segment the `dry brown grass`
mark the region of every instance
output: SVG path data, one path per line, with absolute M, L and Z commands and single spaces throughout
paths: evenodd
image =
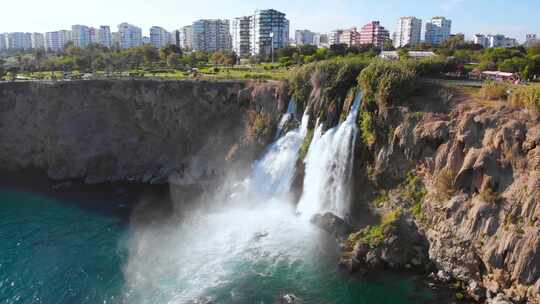
M 445 201 L 449 199 L 454 195 L 456 191 L 454 187 L 454 180 L 455 176 L 451 170 L 447 169 L 442 169 L 435 177 L 434 184 L 433 184 L 435 192 L 434 195 L 435 198 L 440 201 Z
M 509 102 L 512 107 L 519 108 L 525 108 L 529 110 L 532 114 L 536 115 L 540 115 L 540 85 L 535 85 L 531 86 L 524 86 L 516 88 L 512 93 L 509 99 Z
M 508 85 L 501 83 L 489 81 L 483 85 L 479 92 L 480 97 L 485 100 L 499 100 L 506 99 L 507 95 Z

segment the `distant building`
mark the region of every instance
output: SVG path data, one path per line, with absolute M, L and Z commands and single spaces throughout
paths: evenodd
M 109 26 L 100 26 L 99 30 L 98 31 L 98 43 L 101 45 L 109 48 L 113 46 L 112 39 L 111 31 Z
M 98 44 L 99 42 L 99 29 L 98 29 L 94 27 L 90 27 L 89 29 L 90 37 L 90 44 Z
M 372 44 L 378 47 L 382 47 L 386 41 L 390 40 L 390 34 L 385 28 L 381 26 L 379 21 L 373 21 L 363 26 L 360 32 L 359 39 L 359 44 Z
M 41 33 L 32 33 L 31 36 L 31 47 L 34 49 L 44 49 L 45 47 L 45 38 L 43 34 Z
M 488 48 L 489 46 L 489 42 L 486 36 L 482 34 L 475 34 L 473 37 L 473 43 L 476 44 L 483 46 L 484 48 Z
M 319 48 L 322 48 L 329 47 L 329 35 L 327 34 L 326 34 L 319 33 L 315 34 L 313 43 Z
M 209 52 L 214 52 L 220 50 L 230 50 L 232 47 L 230 31 L 230 24 L 229 20 L 213 19 L 204 19 L 193 22 L 192 27 L 192 37 L 191 42 L 193 50 Z
M 82 48 L 87 47 L 91 42 L 90 28 L 88 26 L 80 25 L 73 25 L 72 28 L 72 39 L 75 45 L 76 46 Z
M 171 39 L 170 37 L 170 33 L 163 28 L 158 26 L 154 26 L 150 28 L 150 44 L 154 46 L 155 48 L 160 49 L 164 47 L 169 44 Z
M 431 22 L 426 23 L 425 28 L 425 42 L 432 45 L 440 45 L 450 37 L 452 21 L 443 17 L 433 17 Z
M 313 45 L 314 43 L 314 38 L 316 34 L 316 33 L 313 32 L 308 30 L 296 30 L 295 33 L 295 44 L 298 46 L 309 44 L 309 45 Z
M 181 39 L 182 44 L 181 46 L 182 48 L 190 50 L 193 49 L 193 43 L 192 45 L 193 39 L 193 26 L 191 25 L 187 26 L 184 26 L 182 29 L 182 41 Z
M 141 40 L 142 40 L 142 44 L 145 45 L 149 45 L 151 44 L 151 40 L 149 36 L 143 36 Z
M 18 49 L 23 50 L 30 49 L 32 48 L 31 35 L 30 33 L 16 32 L 12 33 L 8 33 L 6 43 L 7 41 L 7 48 L 10 49 Z
M 342 30 L 340 35 L 339 36 L 339 43 L 345 44 L 348 46 L 356 45 L 360 44 L 360 31 L 359 33 L 357 29 L 358 28 L 354 27 L 353 28 Z
M 253 39 L 252 40 L 253 24 L 253 16 L 244 16 L 235 18 L 232 22 L 232 47 L 234 52 L 241 58 L 248 58 L 251 54 Z
M 329 44 L 332 45 L 340 44 L 340 37 L 343 32 L 343 30 L 342 29 L 338 29 L 331 32 L 330 31 L 329 40 Z
M 256 10 L 253 16 L 253 21 L 252 35 L 253 39 L 252 50 L 252 55 L 265 55 L 267 56 L 273 53 L 273 50 L 284 48 L 288 44 L 289 36 L 289 21 L 284 13 L 278 11 L 273 9 L 267 9 L 265 10 Z
M 64 30 L 60 30 L 60 31 L 49 32 L 45 33 L 45 42 L 46 48 L 47 50 L 56 51 L 63 50 L 65 45 L 69 42 L 73 40 L 72 39 L 71 31 Z
M 1 33 L 0 34 L 0 51 L 3 51 L 7 49 L 7 34 Z
M 396 48 L 403 47 L 409 45 L 414 45 L 419 44 L 421 40 L 422 20 L 414 17 L 403 17 L 398 20 L 397 30 L 394 34 L 394 45 Z
M 181 47 L 181 31 L 179 30 L 173 30 L 170 34 L 170 39 L 169 43 L 178 47 Z
M 119 44 L 120 48 L 125 49 L 139 46 L 143 44 L 142 30 L 138 27 L 135 26 L 128 23 L 122 23 L 118 26 Z
M 529 47 L 535 44 L 540 43 L 540 40 L 538 39 L 536 34 L 527 34 L 526 37 L 525 44 L 523 44 L 527 47 Z

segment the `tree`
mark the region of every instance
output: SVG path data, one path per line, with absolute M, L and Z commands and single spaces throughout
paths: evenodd
M 160 52 L 160 56 L 162 60 L 168 60 L 168 59 L 171 54 L 182 55 L 182 51 L 181 48 L 173 44 L 168 44 L 168 45 L 161 49 Z
M 406 48 L 402 48 L 398 50 L 398 55 L 400 60 L 406 60 L 410 58 L 409 54 L 409 50 Z
M 347 51 L 347 44 L 334 44 L 330 46 L 330 51 L 333 56 L 342 56 L 346 55 Z
M 1 57 L 0 59 L 0 81 L 2 80 L 6 72 L 5 68 L 4 66 L 5 62 Z

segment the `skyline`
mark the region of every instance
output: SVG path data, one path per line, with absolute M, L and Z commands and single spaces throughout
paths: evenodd
M 412 4 L 398 0 L 376 1 L 371 0 L 355 1 L 348 0 L 326 1 L 309 1 L 303 0 L 294 2 L 282 0 L 262 1 L 233 0 L 216 3 L 210 0 L 182 1 L 167 0 L 159 1 L 129 0 L 112 1 L 94 0 L 90 6 L 80 1 L 57 0 L 49 1 L 28 0 L 24 2 L 6 3 L 1 6 L 6 12 L 23 10 L 32 6 L 31 12 L 25 13 L 26 21 L 21 24 L 19 14 L 6 14 L 0 20 L 0 32 L 44 32 L 70 28 L 75 24 L 82 24 L 91 26 L 110 25 L 113 31 L 119 23 L 127 22 L 141 27 L 146 37 L 151 26 L 160 26 L 168 30 L 173 30 L 189 24 L 198 19 L 227 19 L 252 14 L 255 9 L 273 8 L 286 13 L 291 23 L 290 32 L 291 37 L 296 29 L 306 29 L 318 32 L 329 32 L 338 28 L 360 27 L 373 20 L 378 20 L 391 33 L 395 31 L 398 18 L 402 16 L 414 16 L 422 19 L 424 24 L 434 16 L 445 16 L 453 21 L 452 33 L 464 32 L 469 40 L 476 33 L 504 34 L 523 42 L 527 33 L 540 33 L 540 20 L 530 8 L 536 0 L 518 0 L 519 5 L 500 0 L 435 0 Z M 85 10 L 83 14 L 75 14 L 82 11 L 81 6 Z

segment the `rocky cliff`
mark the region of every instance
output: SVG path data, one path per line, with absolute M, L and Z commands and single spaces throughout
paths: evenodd
M 222 170 L 233 163 L 226 160 L 232 149 L 241 151 L 248 161 L 261 149 L 288 101 L 283 83 L 273 82 L 228 81 L 218 82 L 192 81 L 162 81 L 143 80 L 139 81 L 84 81 L 53 83 L 0 83 L 0 166 L 4 169 L 17 169 L 31 167 L 45 170 L 50 178 L 57 180 L 74 179 L 84 179 L 88 183 L 98 183 L 110 181 L 164 182 L 171 174 L 188 172 L 195 177 Z M 263 117 L 268 130 L 253 130 L 261 127 L 254 124 Z
M 540 303 L 540 123 L 536 115 L 523 108 L 513 108 L 504 101 L 486 101 L 465 89 L 439 87 L 425 84 L 418 96 L 411 96 L 407 106 L 391 108 L 385 121 L 391 126 L 387 144 L 375 143 L 365 148 L 369 157 L 359 155 L 362 170 L 357 175 L 358 187 L 375 191 L 376 195 L 364 195 L 358 198 L 371 212 L 382 216 L 379 226 L 370 226 L 349 237 L 348 252 L 344 257 L 346 265 L 364 267 L 380 266 L 401 267 L 421 266 L 430 269 L 430 263 L 443 281 L 453 279 L 475 301 L 526 303 Z M 381 229 L 381 236 L 375 234 L 376 228 Z M 395 216 L 387 221 L 389 215 Z

